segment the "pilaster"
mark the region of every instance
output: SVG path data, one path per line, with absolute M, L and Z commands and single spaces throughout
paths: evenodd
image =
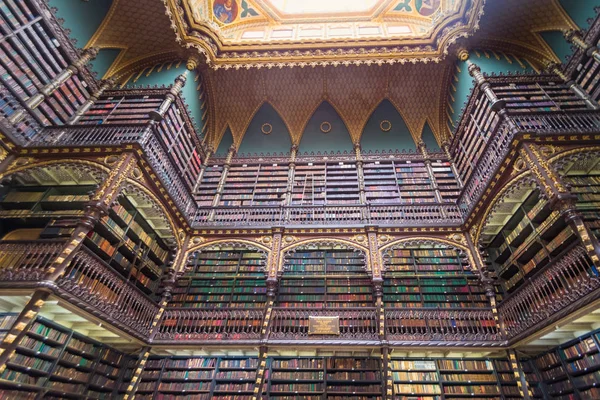
M 514 349 L 509 349 L 507 352 L 512 369 L 515 377 L 517 381 L 517 385 L 519 389 L 520 393 L 524 400 L 531 400 L 531 393 L 528 382 L 519 362 L 518 357 Z
M 385 313 L 383 301 L 383 282 L 384 284 L 381 258 L 379 250 L 378 233 L 378 226 L 367 226 L 366 231 L 367 235 L 369 264 L 371 267 L 371 271 L 373 290 L 373 294 L 375 298 L 375 305 L 377 309 L 378 317 L 379 334 L 380 340 L 384 340 L 385 336 Z

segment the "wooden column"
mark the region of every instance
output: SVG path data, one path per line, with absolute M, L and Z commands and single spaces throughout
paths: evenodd
M 123 153 L 115 165 L 115 167 L 93 196 L 92 200 L 86 206 L 85 212 L 74 231 L 48 269 L 48 275 L 45 280 L 53 283 L 63 275 L 71 260 L 81 245 L 88 232 L 92 230 L 101 216 L 108 212 L 108 209 L 120 193 L 126 179 L 131 173 L 137 162 L 133 153 Z M 50 292 L 37 290 L 17 318 L 11 330 L 10 334 L 5 337 L 0 344 L 0 372 L 4 370 L 8 359 L 12 356 L 17 345 L 24 336 L 27 330 L 36 317 Z
M 360 204 L 364 206 L 368 205 L 365 188 L 364 172 L 363 165 L 364 164 L 362 154 L 360 143 L 356 142 L 354 145 L 354 149 L 356 161 L 357 174 L 358 178 L 359 194 L 359 200 Z M 370 220 L 369 209 L 366 207 L 361 208 L 361 218 L 363 222 L 368 223 Z
M 450 150 L 450 146 L 447 140 L 442 143 L 442 149 L 446 155 L 451 166 L 452 171 L 458 183 L 459 188 L 462 189 L 464 185 L 456 167 L 453 156 L 451 155 Z
M 198 190 L 200 186 L 206 169 L 209 163 L 211 155 L 213 154 L 213 149 L 209 147 L 209 148 L 206 149 L 205 153 L 205 157 L 201 166 L 197 180 L 193 190 L 193 194 L 194 193 Z
M 588 44 L 582 36 L 580 31 L 572 30 L 564 31 L 564 36 L 569 42 L 585 52 L 588 57 L 593 57 L 596 61 L 600 62 L 600 49 L 596 45 L 592 44 Z
M 151 344 L 160 328 L 159 325 L 170 300 L 172 299 L 172 293 L 177 281 L 181 276 L 187 264 L 187 260 L 190 237 L 186 236 L 181 247 L 177 252 L 171 266 L 165 275 L 163 281 L 161 298 L 158 311 L 153 321 L 147 341 Z M 142 374 L 150 354 L 151 347 L 144 347 L 142 350 L 138 359 L 138 365 L 133 375 L 130 383 L 124 396 L 124 400 L 134 397 Z
M 550 207 L 554 210 L 559 211 L 565 220 L 571 227 L 585 248 L 589 256 L 596 267 L 600 267 L 600 244 L 592 231 L 584 221 L 580 213 L 576 207 L 577 197 L 571 193 L 558 173 L 554 170 L 536 144 L 526 143 L 521 148 L 520 153 L 524 161 L 531 171 L 540 189 L 541 196 L 549 200 Z
M 49 97 L 72 76 L 80 71 L 90 61 L 95 58 L 98 53 L 98 48 L 90 48 L 85 50 L 77 61 L 70 65 L 50 82 L 40 89 L 38 93 L 32 96 L 26 101 L 25 105 L 27 109 L 32 110 L 38 107 L 45 99 Z M 21 109 L 9 117 L 8 120 L 11 124 L 15 124 L 21 121 L 25 118 L 26 113 L 25 109 Z
M 488 99 L 490 103 L 492 111 L 498 112 L 505 107 L 507 101 L 500 100 L 492 89 L 490 84 L 484 76 L 479 66 L 469 60 L 469 53 L 465 50 L 461 50 L 458 55 L 459 59 L 466 62 L 469 74 L 475 79 L 477 86 L 483 91 L 485 95 Z
M 113 79 L 109 77 L 109 79 L 102 82 L 97 90 L 93 93 L 89 99 L 84 102 L 74 115 L 68 122 L 69 125 L 77 124 L 82 117 L 98 100 L 101 95 L 107 90 L 113 87 L 115 83 Z
M 295 170 L 297 154 L 298 150 L 298 146 L 294 144 L 291 148 L 290 153 L 290 157 L 288 166 L 288 170 L 287 183 L 285 197 L 283 205 L 283 215 L 282 215 L 284 223 L 289 222 L 290 215 L 290 211 L 289 206 L 291 206 L 293 201 L 293 192 L 295 176 Z
M 283 227 L 273 227 L 272 245 L 267 264 L 267 302 L 261 335 L 262 340 L 266 340 L 268 336 L 268 329 L 279 284 L 279 266 L 281 262 L 281 252 L 284 229 Z
M 367 226 L 366 228 L 368 247 L 368 261 L 371 268 L 371 274 L 373 290 L 373 294 L 375 298 L 375 305 L 377 308 L 380 341 L 385 339 L 385 313 L 383 299 L 383 276 L 382 265 L 378 241 L 378 226 Z
M 262 395 L 262 390 L 265 384 L 264 379 L 265 373 L 267 366 L 268 350 L 266 346 L 261 346 L 259 352 L 259 364 L 257 370 L 253 392 L 252 400 L 257 400 L 261 399 Z
M 231 164 L 232 160 L 236 153 L 235 144 L 232 144 L 229 149 L 223 169 L 221 177 L 219 182 L 217 188 L 213 201 L 212 206 L 213 208 L 218 206 L 224 189 L 224 187 Z M 214 219 L 215 212 L 216 211 L 212 210 L 209 216 L 209 221 L 215 220 Z
M 13 325 L 0 344 L 0 374 L 6 369 L 6 363 L 15 353 L 16 348 L 18 344 L 22 339 L 30 326 L 36 318 L 40 310 L 51 293 L 43 290 L 36 290 L 21 312 L 19 314 Z
M 586 103 L 587 107 L 593 110 L 599 110 L 600 106 L 577 82 L 572 79 L 564 74 L 560 67 L 558 63 L 549 63 L 547 66 L 547 70 L 555 74 L 562 79 L 569 88 L 572 91 L 581 99 Z
M 292 204 L 292 200 L 294 184 L 295 174 L 295 170 L 298 147 L 297 145 L 292 145 L 290 152 L 290 157 L 288 167 L 288 173 L 286 190 L 284 206 L 288 206 Z
M 385 346 L 381 348 L 382 353 L 383 371 L 384 387 L 384 391 L 383 400 L 389 400 L 393 399 L 393 378 L 391 366 L 390 351 L 389 347 Z
M 515 377 L 517 381 L 517 383 L 520 393 L 524 400 L 531 400 L 531 394 L 528 382 L 519 362 L 518 357 L 514 349 L 507 350 L 510 363 Z
M 426 168 L 430 179 L 431 185 L 434 191 L 436 202 L 440 204 L 444 202 L 443 201 L 432 167 L 431 158 L 430 160 L 428 152 L 425 144 L 422 140 L 417 144 L 418 149 L 421 153 L 423 157 Z
M 485 263 L 480 252 L 476 247 L 471 237 L 467 231 L 464 234 L 470 255 L 471 264 L 473 263 L 479 274 L 480 283 L 484 290 L 490 304 L 495 323 L 498 330 L 504 338 L 506 338 L 506 334 L 503 323 L 499 315 L 497 307 L 496 290 L 494 284 L 494 278 L 490 270 Z

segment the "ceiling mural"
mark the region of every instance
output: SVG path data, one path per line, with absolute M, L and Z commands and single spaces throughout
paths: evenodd
M 286 65 L 326 65 L 338 63 L 352 64 L 371 63 L 391 63 L 413 61 L 439 61 L 445 56 L 448 46 L 459 38 L 468 36 L 477 30 L 479 18 L 482 14 L 484 0 L 224 0 L 163 0 L 179 41 L 189 48 L 194 48 L 204 54 L 213 68 L 252 67 Z

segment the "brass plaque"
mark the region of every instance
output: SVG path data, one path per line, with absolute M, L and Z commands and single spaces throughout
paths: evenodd
M 308 335 L 340 335 L 339 320 L 339 316 L 332 317 L 326 316 L 309 316 L 309 328 Z

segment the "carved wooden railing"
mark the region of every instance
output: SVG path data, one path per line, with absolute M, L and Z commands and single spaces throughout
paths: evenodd
M 324 310 L 312 309 L 297 310 L 282 308 L 274 308 L 272 314 L 269 329 L 269 340 L 364 340 L 378 340 L 379 327 L 376 308 L 353 308 L 331 309 Z M 322 317 L 326 316 L 333 317 L 339 316 L 339 321 L 340 335 L 308 335 L 310 316 Z
M 47 282 L 51 265 L 61 252 L 64 245 L 64 241 L 32 241 L 6 242 L 0 243 L 0 285 L 6 288 L 45 286 L 53 290 L 60 296 L 115 325 L 122 326 L 139 337 L 143 338 L 148 336 L 154 318 L 158 310 L 157 304 L 122 276 L 116 273 L 94 254 L 84 247 L 77 251 L 62 277 L 55 282 Z
M 583 247 L 577 245 L 570 248 L 541 270 L 516 291 L 507 297 L 498 307 L 498 311 L 503 321 L 504 328 L 509 338 L 514 338 L 539 326 L 543 327 L 564 314 L 573 311 L 571 307 L 578 307 L 581 300 L 600 288 L 600 278 L 598 270 L 592 263 Z
M 511 144 L 518 134 L 529 133 L 537 135 L 556 135 L 583 134 L 597 132 L 600 127 L 600 112 L 586 109 L 584 102 L 575 109 L 556 111 L 559 107 L 551 95 L 546 96 L 542 101 L 547 101 L 549 110 L 532 112 L 528 103 L 511 103 L 510 92 L 503 98 L 510 104 L 503 116 L 498 112 L 492 110 L 491 103 L 481 89 L 476 87 L 473 91 L 452 141 L 451 152 L 454 156 L 459 175 L 464 185 L 458 200 L 463 217 L 467 217 L 471 213 L 509 153 Z M 519 84 L 550 84 L 554 87 L 568 89 L 556 76 L 548 75 L 487 77 L 493 89 L 502 86 L 505 91 L 507 86 L 514 84 L 516 91 Z M 575 100 L 576 95 L 572 94 Z
M 422 343 L 433 342 L 452 342 L 465 344 L 469 342 L 491 342 L 501 340 L 501 335 L 496 325 L 493 314 L 491 309 L 480 309 L 472 308 L 450 309 L 403 308 L 402 309 L 385 311 L 385 324 L 386 336 L 389 341 Z
M 80 305 L 86 305 L 94 312 L 99 312 L 108 318 L 109 322 L 116 322 L 120 325 L 125 325 L 144 337 L 148 336 L 154 319 L 159 309 L 156 303 L 123 277 L 115 272 L 87 248 L 82 247 L 75 255 L 65 273 L 56 283 L 58 287 L 64 291 L 63 296 L 76 298 Z
M 62 250 L 65 241 L 55 241 L 4 241 L 0 243 L 0 282 L 37 282 L 45 280 L 51 265 Z
M 75 147 L 88 146 L 123 146 L 137 144 L 144 150 L 144 154 L 154 171 L 160 179 L 178 208 L 186 217 L 191 218 L 196 212 L 195 202 L 191 194 L 191 188 L 187 187 L 163 146 L 157 138 L 158 134 L 154 125 L 148 124 L 138 124 L 116 125 L 109 124 L 100 126 L 78 125 L 63 127 L 48 127 L 38 134 L 27 146 L 36 147 L 71 146 Z
M 198 209 L 193 222 L 193 227 L 212 226 L 225 226 L 229 225 L 242 226 L 304 225 L 352 225 L 367 224 L 412 226 L 435 225 L 445 226 L 462 224 L 463 220 L 458 206 L 454 204 L 412 205 L 392 204 L 394 205 L 355 205 L 299 206 L 242 207 L 202 207 Z
M 230 340 L 256 340 L 260 339 L 264 313 L 264 309 L 233 309 L 203 310 L 178 308 L 165 310 L 155 341 L 208 341 L 213 340 L 217 341 Z
M 512 121 L 514 122 L 521 132 L 530 132 L 539 135 L 549 134 L 550 135 L 560 132 L 567 134 L 574 134 L 597 133 L 600 129 L 600 114 L 591 112 L 579 111 L 570 111 L 568 114 L 559 112 L 549 114 L 535 113 L 523 115 L 516 114 L 511 116 Z

